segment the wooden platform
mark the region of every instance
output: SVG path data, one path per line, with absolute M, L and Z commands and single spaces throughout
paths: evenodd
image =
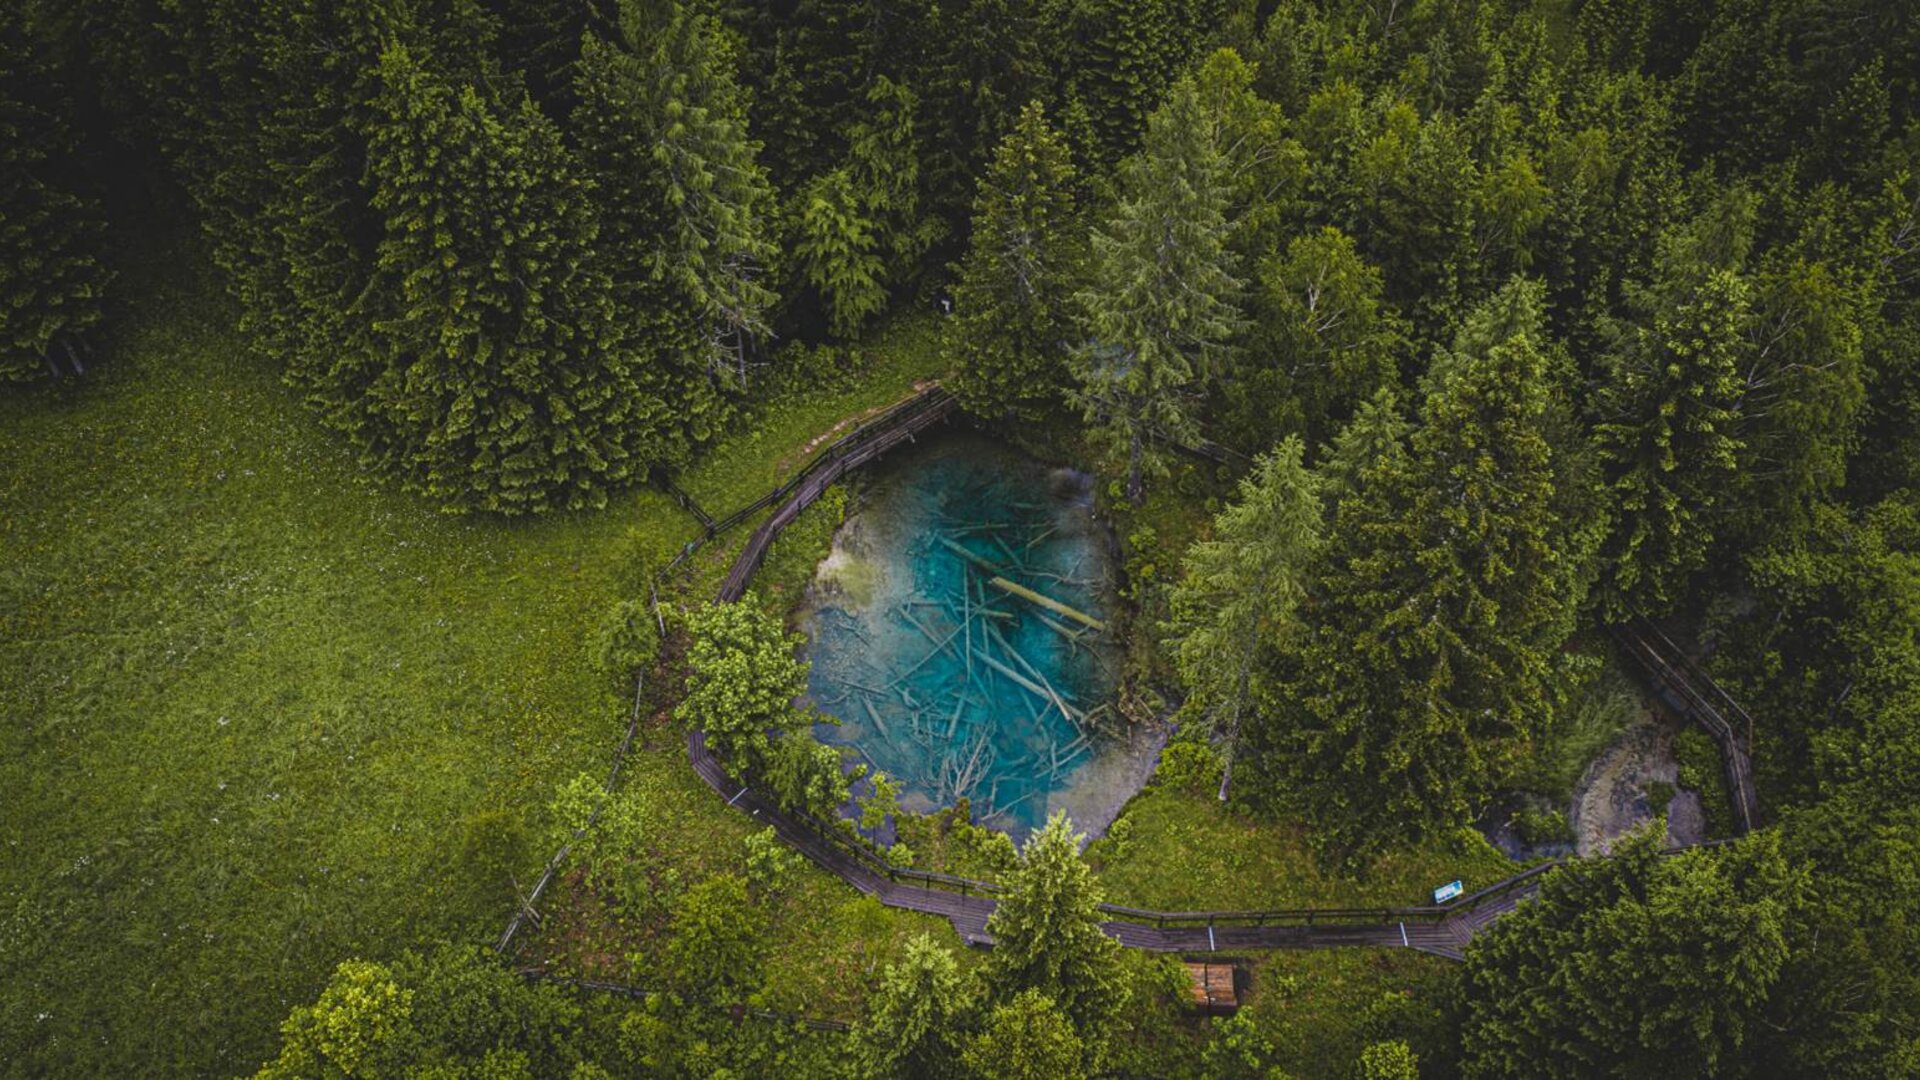
M 1237 983 L 1239 969 L 1236 964 L 1208 961 L 1186 961 L 1185 966 L 1190 980 L 1193 1006 L 1200 1011 L 1211 1014 L 1226 1014 L 1237 1010 L 1240 1004 Z

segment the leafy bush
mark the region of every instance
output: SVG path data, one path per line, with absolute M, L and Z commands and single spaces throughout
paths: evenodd
M 1673 784 L 1660 780 L 1654 780 L 1648 784 L 1646 792 L 1650 809 L 1653 814 L 1664 817 L 1668 811 L 1672 800 L 1678 792 Z
M 1004 833 L 964 821 L 955 821 L 950 834 L 958 853 L 964 859 L 986 867 L 994 874 L 1010 871 L 1019 861 L 1012 839 Z
M 1726 788 L 1720 753 L 1712 738 L 1699 728 L 1689 725 L 1677 734 L 1674 740 L 1674 749 L 1678 767 L 1679 787 L 1696 792 L 1700 797 L 1710 837 L 1725 837 L 1733 835 L 1734 827 L 1730 796 Z
M 1538 808 L 1529 806 L 1520 810 L 1513 818 L 1514 832 L 1523 842 L 1532 845 L 1554 842 L 1571 841 L 1574 837 L 1573 831 L 1565 814 L 1558 810 Z
M 797 872 L 804 858 L 781 841 L 774 827 L 769 827 L 749 835 L 744 839 L 746 876 L 749 883 L 756 889 L 764 893 L 779 893 L 786 888 L 792 875 Z
M 656 658 L 660 641 L 657 622 L 647 601 L 638 599 L 622 600 L 610 609 L 593 636 L 589 651 L 594 667 L 623 685 L 629 682 L 636 671 L 650 665 Z
M 807 666 L 793 656 L 801 638 L 786 631 L 779 620 L 750 604 L 703 604 L 685 613 L 690 639 L 687 655 L 689 671 L 686 694 L 674 712 L 678 720 L 702 728 L 713 751 L 736 780 L 766 764 L 774 751 L 770 731 L 803 734 L 812 723 L 811 715 L 793 707 L 792 702 L 806 690 Z
M 584 868 L 584 882 L 616 906 L 623 919 L 642 919 L 665 911 L 679 891 L 679 871 L 663 862 L 653 841 L 656 827 L 646 799 L 639 791 L 625 791 L 608 797 L 597 778 L 583 772 L 561 787 L 550 809 L 558 830 L 557 842 L 571 844 L 570 856 L 574 864 Z
M 1191 738 L 1175 738 L 1164 748 L 1151 781 L 1154 786 L 1185 792 L 1208 792 L 1216 788 L 1221 780 L 1222 764 L 1220 757 L 1204 739 L 1196 736 Z

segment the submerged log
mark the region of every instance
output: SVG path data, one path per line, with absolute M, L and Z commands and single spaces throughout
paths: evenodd
M 985 630 L 999 646 L 1014 659 L 1030 678 L 1038 683 L 1047 699 L 1077 728 L 1081 722 L 1081 715 L 1078 710 L 1069 704 L 1064 697 L 1055 690 L 1043 674 L 1009 643 L 997 629 L 990 626 Z
M 880 716 L 878 711 L 872 703 L 871 699 L 862 698 L 862 701 L 871 719 L 882 736 L 891 742 L 892 738 L 890 730 Z
M 995 575 L 988 579 L 988 583 L 1001 590 L 1083 624 L 1097 631 L 1105 631 L 1106 624 L 1088 614 L 1027 587 L 1011 581 L 1001 576 Z

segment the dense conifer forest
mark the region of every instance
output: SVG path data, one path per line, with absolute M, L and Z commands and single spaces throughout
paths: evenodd
M 1894 0 L 14 0 L 0 6 L 0 1075 L 1104 1077 L 1920 1077 L 1920 11 Z M 1150 782 L 1092 843 L 1060 814 L 1017 844 L 958 810 L 908 814 L 893 780 L 816 739 L 794 612 L 855 498 L 835 485 L 775 539 L 743 600 L 712 602 L 768 491 L 889 404 L 943 394 L 993 438 L 1089 470 L 1118 554 L 1122 666 L 1110 715 L 1172 731 Z M 1379 947 L 1235 953 L 1252 982 L 1232 1016 L 1196 1014 L 1180 959 L 1117 941 L 1102 900 L 1152 911 L 1414 908 L 1448 878 L 1477 889 L 1541 864 L 1606 747 L 1663 706 L 1612 633 L 1655 632 L 1752 721 L 1720 743 L 1679 724 L 1676 775 L 1642 785 L 1649 823 L 1546 870 L 1451 958 Z M 998 902 L 973 949 L 947 920 L 865 896 L 695 775 L 687 735 L 730 781 L 884 868 L 992 882 Z M 1706 843 L 1671 843 L 1680 795 L 1704 808 Z

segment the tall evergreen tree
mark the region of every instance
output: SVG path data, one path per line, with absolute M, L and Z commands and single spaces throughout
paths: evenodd
M 380 60 L 379 120 L 368 141 L 374 207 L 385 221 L 372 285 L 358 314 L 368 322 L 355 336 L 378 372 L 369 390 L 369 421 L 359 430 L 371 456 L 392 464 L 414 485 L 453 506 L 507 513 L 601 504 L 609 487 L 633 479 L 666 454 L 668 413 L 654 370 L 631 350 L 607 275 L 591 262 L 598 223 L 551 124 L 525 99 L 518 108 L 497 108 L 472 87 L 456 89 L 418 63 L 406 46 L 394 46 Z
M 1366 854 L 1390 836 L 1411 837 L 1470 821 L 1477 801 L 1509 772 L 1549 713 L 1551 668 L 1579 598 L 1561 558 L 1578 524 L 1561 520 L 1554 501 L 1555 453 L 1544 433 L 1555 398 L 1540 286 L 1517 280 L 1475 311 L 1449 351 L 1436 355 L 1411 455 L 1390 454 L 1361 466 L 1358 492 L 1342 501 L 1314 629 L 1300 660 L 1299 706 L 1280 706 L 1266 721 L 1278 728 L 1277 768 L 1295 779 L 1291 796 L 1311 814 L 1325 839 L 1351 856 Z
M 1605 555 L 1610 571 L 1608 613 L 1618 618 L 1637 610 L 1660 612 L 1676 602 L 1688 578 L 1705 563 L 1713 538 L 1713 509 L 1734 478 L 1740 444 L 1735 434 L 1743 373 L 1749 358 L 1750 285 L 1738 271 L 1751 239 L 1752 198 L 1736 191 L 1664 242 L 1653 284 L 1632 294 L 1635 317 L 1613 329 L 1614 344 L 1606 361 L 1609 381 L 1601 393 L 1602 421 L 1597 428 L 1613 477 L 1619 515 Z
M 1292 437 L 1258 460 L 1251 475 L 1240 481 L 1239 500 L 1215 517 L 1213 538 L 1195 543 L 1186 553 L 1184 577 L 1170 595 L 1175 660 L 1189 694 L 1188 707 L 1196 717 L 1226 729 L 1227 758 L 1219 793 L 1226 798 L 1241 721 L 1256 680 L 1264 681 L 1280 650 L 1290 645 L 1300 626 L 1297 610 L 1305 596 L 1321 542 L 1322 512 L 1315 479 L 1304 467 L 1302 442 Z
M 974 989 L 959 969 L 952 954 L 924 933 L 909 941 L 902 960 L 885 968 L 878 990 L 869 1000 L 867 1018 L 855 1029 L 865 1073 L 880 1080 L 943 1080 L 961 1076 L 959 1042 L 974 1009 Z
M 1062 139 L 1047 121 L 1040 103 L 1032 102 L 1022 112 L 1017 126 L 1000 145 L 977 196 L 970 248 L 954 291 L 955 315 L 946 328 L 942 343 L 957 373 L 954 392 L 971 411 L 990 418 L 1010 414 L 1032 420 L 1064 391 L 1065 365 L 1072 333 L 1070 319 L 1076 250 L 1069 233 L 1073 214 L 1072 188 L 1075 172 Z
M 586 38 L 576 76 L 574 130 L 599 188 L 597 201 L 605 223 L 603 252 L 631 293 L 622 300 L 630 315 L 658 321 L 659 352 L 675 366 L 683 398 L 679 406 L 696 441 L 706 438 L 724 412 L 723 398 L 744 386 L 751 361 L 770 334 L 768 313 L 778 299 L 762 281 L 777 256 L 769 222 L 775 211 L 771 187 L 757 160 L 758 145 L 747 136 L 747 99 L 731 75 L 734 57 L 716 20 L 683 4 L 646 5 L 628 0 L 620 8 L 621 47 Z
M 1399 472 L 1405 468 L 1406 442 L 1412 426 L 1402 415 L 1396 394 L 1392 386 L 1383 386 L 1359 405 L 1352 420 L 1343 427 L 1317 466 L 1325 503 L 1336 516 L 1342 503 L 1361 497 L 1363 477 L 1370 467 L 1389 473 Z
M 1180 76 L 1198 56 L 1207 32 L 1218 23 L 1220 5 L 1214 0 L 1040 0 L 1040 22 L 1053 38 L 1046 54 L 1061 57 L 1059 95 L 1063 114 L 1085 117 L 1085 129 L 1075 144 L 1076 156 L 1091 165 L 1108 166 L 1135 150 L 1148 126 L 1148 118 Z
M 1125 472 L 1127 497 L 1137 504 L 1143 498 L 1145 477 L 1165 474 L 1161 444 L 1194 441 L 1198 431 L 1192 404 L 1205 379 L 1219 371 L 1240 321 L 1235 305 L 1241 286 L 1227 242 L 1231 226 L 1225 215 L 1227 194 L 1223 159 L 1192 80 L 1183 80 L 1150 120 L 1144 149 L 1125 166 L 1122 194 L 1110 220 L 1093 235 L 1092 284 L 1080 294 L 1089 341 L 1075 352 L 1073 402 L 1081 408 L 1105 454 Z
M 1760 1031 L 1760 1011 L 1788 956 L 1786 920 L 1795 883 L 1773 837 L 1756 837 L 1731 848 L 1662 857 L 1654 830 L 1634 836 L 1609 858 L 1580 861 L 1546 877 L 1537 899 L 1483 931 L 1469 952 L 1465 974 L 1462 1074 L 1469 1077 L 1630 1076 L 1664 1072 L 1693 1076 L 1744 1075 L 1742 1048 Z
M 874 224 L 848 170 L 842 167 L 816 178 L 801 194 L 793 255 L 806 283 L 818 294 L 826 310 L 829 329 L 837 337 L 852 338 L 886 306 L 885 264 Z
M 849 128 L 846 170 L 883 254 L 888 286 L 908 284 L 919 270 L 920 259 L 939 237 L 941 221 L 926 213 L 921 196 L 921 141 L 917 129 L 918 97 L 906 84 L 878 75 L 866 90 L 864 115 Z
M 25 25 L 26 9 L 22 4 L 0 13 L 0 383 L 31 381 L 64 364 L 76 373 L 84 368 L 76 348 L 101 317 L 101 302 L 111 275 L 97 257 L 96 248 L 106 227 L 100 201 L 80 186 L 81 171 L 75 159 L 79 144 L 72 122 L 73 101 L 63 74 L 52 61 L 46 46 Z
M 1038 991 L 1059 1007 L 1095 1056 L 1119 1020 L 1130 993 L 1121 969 L 1120 944 L 1100 930 L 1099 893 L 1091 870 L 1079 854 L 1079 840 L 1064 812 L 1056 812 L 1044 827 L 1029 835 L 1016 868 L 1003 878 L 1004 890 L 985 927 L 996 943 L 983 971 L 989 992 L 996 1002 L 1007 1003 L 1023 992 Z

